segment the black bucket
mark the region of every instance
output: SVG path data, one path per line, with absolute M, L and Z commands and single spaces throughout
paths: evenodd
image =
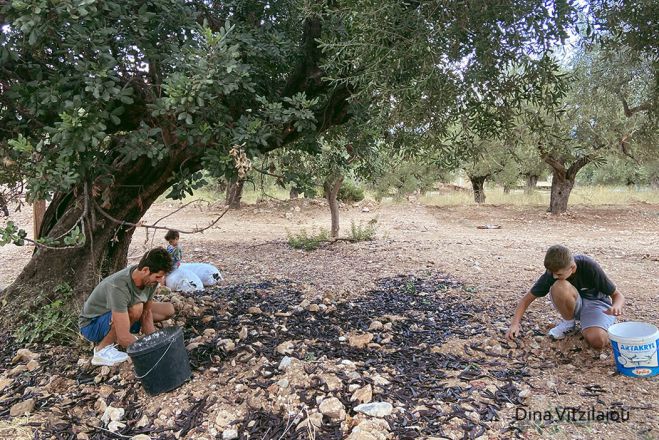
M 175 389 L 190 378 L 191 372 L 187 352 L 185 347 L 182 329 L 177 327 L 169 327 L 142 338 L 127 347 L 127 353 L 132 360 L 137 378 L 141 379 L 143 387 L 148 394 L 154 395 Z

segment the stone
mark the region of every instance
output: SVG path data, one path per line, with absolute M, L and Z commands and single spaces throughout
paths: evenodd
M 310 312 L 315 313 L 319 311 L 320 309 L 319 305 L 317 304 L 310 304 L 308 308 L 306 309 Z
M 107 429 L 110 431 L 114 433 L 126 427 L 127 426 L 123 423 L 118 421 L 112 421 L 108 424 Z
M 28 370 L 26 365 L 18 365 L 8 372 L 7 375 L 9 377 L 13 377 L 21 374 L 22 373 L 27 372 Z
M 296 426 L 296 431 L 303 429 L 306 431 L 314 431 L 321 428 L 323 415 L 320 413 L 314 413 L 309 415 L 309 417 L 305 419 Z
M 13 380 L 8 378 L 0 378 L 0 393 L 12 383 L 13 383 Z
M 327 386 L 329 391 L 332 392 L 339 391 L 343 389 L 343 382 L 334 374 L 329 373 L 327 374 L 323 374 L 320 376 L 323 381 Z
M 386 440 L 390 438 L 389 430 L 390 430 L 389 424 L 383 419 L 369 419 L 362 421 L 355 426 L 347 440 Z
M 235 429 L 228 429 L 223 431 L 222 435 L 222 439 L 225 440 L 233 440 L 238 438 L 238 431 Z
M 40 366 L 39 362 L 37 360 L 33 359 L 32 359 L 27 363 L 26 367 L 29 372 L 33 371 L 39 368 Z
M 372 402 L 374 403 L 361 404 L 355 407 L 354 406 L 354 411 L 358 412 L 374 417 L 384 417 L 389 415 L 393 412 L 393 407 L 390 403 L 386 402 Z
M 374 336 L 370 333 L 356 334 L 358 333 L 352 333 L 348 335 L 348 343 L 351 347 L 358 348 L 365 348 L 372 340 Z
M 276 348 L 276 352 L 283 355 L 288 355 L 292 354 L 294 348 L 294 344 L 293 341 L 285 341 L 277 346 Z
M 130 440 L 151 440 L 151 437 L 145 434 L 138 434 L 130 438 Z
M 138 428 L 145 427 L 147 427 L 149 424 L 149 420 L 146 414 L 144 414 L 137 422 L 135 426 Z
M 369 383 L 368 385 L 356 390 L 352 395 L 350 400 L 354 402 L 355 401 L 361 403 L 367 403 L 371 402 L 373 392 L 372 387 Z
M 230 339 L 223 339 L 218 342 L 218 345 L 221 345 L 225 351 L 229 352 L 234 351 L 236 347 L 234 342 Z
M 21 362 L 29 362 L 30 360 L 37 359 L 40 355 L 36 353 L 34 353 L 28 349 L 23 348 L 18 350 L 11 362 L 15 364 Z
M 36 399 L 29 399 L 22 401 L 15 404 L 10 408 L 10 412 L 9 414 L 11 417 L 15 417 L 24 415 L 33 411 L 36 403 Z
M 382 322 L 375 320 L 376 321 L 372 321 L 368 329 L 370 331 L 377 331 L 383 329 L 384 326 Z
M 334 420 L 344 420 L 346 416 L 345 408 L 339 399 L 335 397 L 331 397 L 323 400 L 319 406 L 319 411 L 323 414 Z
M 519 393 L 519 397 L 524 399 L 528 398 L 531 394 L 530 389 L 526 388 L 524 389 L 522 389 Z
M 243 326 L 238 335 L 240 340 L 242 340 L 246 339 L 248 335 L 248 331 L 247 327 Z
M 365 213 L 371 212 L 369 211 L 371 210 L 367 207 L 363 207 L 361 211 Z
M 247 313 L 250 314 L 257 315 L 262 314 L 262 310 L 258 307 L 253 306 L 248 308 Z
M 293 360 L 294 359 L 288 356 L 284 356 L 280 362 L 278 368 L 280 371 L 284 371 L 288 369 L 291 365 Z
M 123 408 L 114 407 L 110 405 L 105 410 L 101 418 L 102 422 L 106 424 L 112 421 L 119 421 L 123 418 L 125 411 Z

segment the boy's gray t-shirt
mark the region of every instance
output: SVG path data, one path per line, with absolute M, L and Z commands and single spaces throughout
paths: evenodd
M 596 261 L 589 257 L 584 255 L 576 255 L 574 258 L 577 268 L 576 272 L 567 279 L 577 290 L 581 297 L 587 299 L 603 299 L 609 301 L 610 296 L 615 292 L 616 288 Z M 546 296 L 555 281 L 551 272 L 546 271 L 536 282 L 531 289 L 531 293 L 537 297 L 541 297 Z
M 146 286 L 142 289 L 136 287 L 131 277 L 132 273 L 138 266 L 130 266 L 109 276 L 101 281 L 94 289 L 89 297 L 85 302 L 79 318 L 79 328 L 87 326 L 93 318 L 100 316 L 110 311 L 123 312 L 127 312 L 129 307 L 138 303 L 145 303 L 152 298 L 158 285 Z

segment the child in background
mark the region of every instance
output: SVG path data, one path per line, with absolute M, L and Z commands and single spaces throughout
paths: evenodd
M 179 244 L 179 240 L 180 236 L 178 231 L 173 230 L 169 230 L 165 236 L 165 240 L 169 243 L 167 247 L 167 252 L 171 255 L 173 263 L 173 269 L 176 269 L 180 266 L 182 258 L 182 250 Z

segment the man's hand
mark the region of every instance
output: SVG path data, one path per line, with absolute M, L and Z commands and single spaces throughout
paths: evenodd
M 516 323 L 512 323 L 509 328 L 506 334 L 506 337 L 511 340 L 519 336 L 520 330 L 520 324 Z
M 621 305 L 612 305 L 608 310 L 603 313 L 613 316 L 619 316 L 623 314 Z

